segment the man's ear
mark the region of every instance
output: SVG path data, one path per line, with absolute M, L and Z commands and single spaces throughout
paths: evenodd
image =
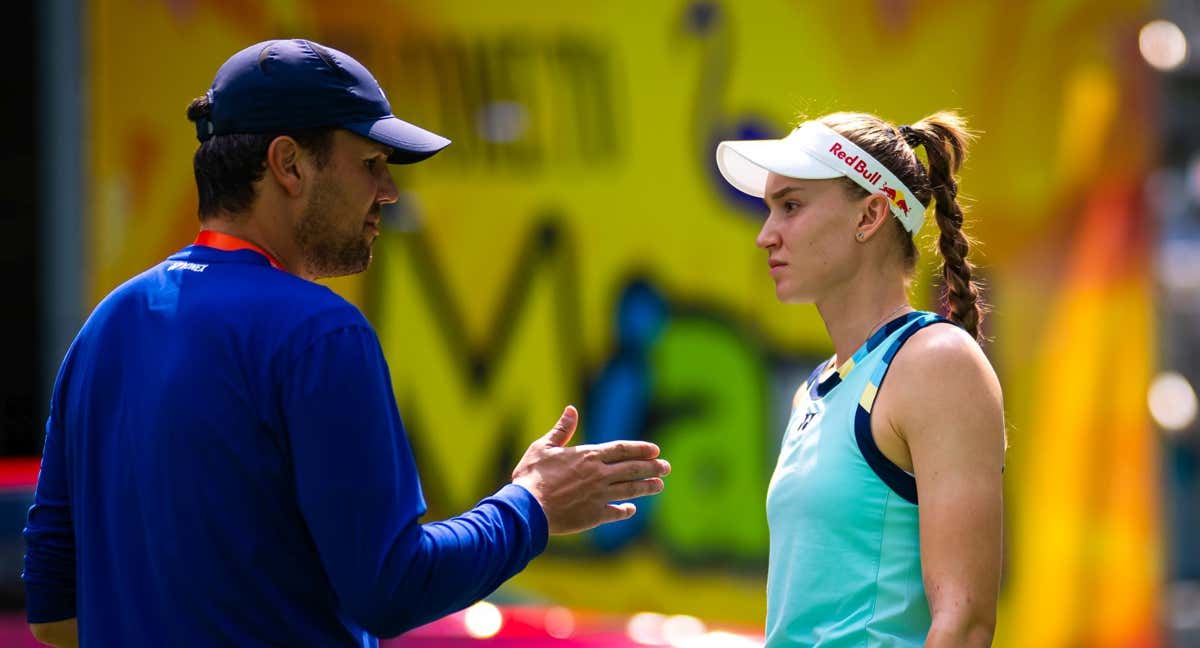
M 304 183 L 306 179 L 306 170 L 301 163 L 302 154 L 298 143 L 292 138 L 288 136 L 278 136 L 268 146 L 266 161 L 268 174 L 281 188 L 289 197 L 298 197 L 302 194 Z
M 871 238 L 883 225 L 891 214 L 889 201 L 885 195 L 877 193 L 867 197 L 864 201 L 855 228 L 855 236 L 858 241 L 865 241 Z

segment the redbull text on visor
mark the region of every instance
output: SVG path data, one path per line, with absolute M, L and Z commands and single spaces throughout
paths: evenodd
M 882 176 L 881 171 L 871 169 L 867 162 L 856 155 L 847 154 L 840 142 L 834 142 L 828 152 L 841 160 L 855 172 L 861 175 L 869 183 L 873 186 L 877 185 Z M 881 189 L 888 197 L 890 201 L 907 215 L 910 211 L 905 194 L 885 183 Z
M 846 170 L 842 173 L 870 192 L 880 191 L 888 198 L 892 211 L 910 233 L 915 233 L 923 223 L 925 206 L 916 201 L 910 190 L 879 162 L 836 131 L 820 123 L 809 122 L 798 128 L 796 132 L 804 134 L 804 138 L 809 140 L 808 147 L 811 152 L 830 157 L 845 165 Z M 831 160 L 825 164 L 839 164 Z
M 841 142 L 834 142 L 830 148 L 829 152 L 841 160 L 854 171 L 862 175 L 865 180 L 873 185 L 877 184 L 882 175 L 880 171 L 870 169 L 865 160 L 860 159 L 858 155 L 849 155 L 844 151 Z

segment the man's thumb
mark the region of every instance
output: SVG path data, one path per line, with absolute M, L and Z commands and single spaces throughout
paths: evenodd
M 545 437 L 548 443 L 553 446 L 564 446 L 569 442 L 576 429 L 578 420 L 578 413 L 573 405 L 568 405 L 564 410 L 558 421 L 548 433 Z

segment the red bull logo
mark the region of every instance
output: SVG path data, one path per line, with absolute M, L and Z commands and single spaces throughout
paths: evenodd
M 856 155 L 849 155 L 843 148 L 840 142 L 834 142 L 829 152 L 844 162 L 854 171 L 862 175 L 869 183 L 873 185 L 877 183 L 881 177 L 881 172 L 870 170 L 865 160 Z
M 891 203 L 903 211 L 907 215 L 909 212 L 909 208 L 904 193 L 894 189 L 885 185 L 881 190 L 887 195 Z

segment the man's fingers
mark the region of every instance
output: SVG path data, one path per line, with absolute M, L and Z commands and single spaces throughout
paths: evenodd
M 669 474 L 671 469 L 670 465 L 666 460 L 656 459 L 652 460 L 632 460 L 614 463 L 608 466 L 608 475 L 609 483 L 613 483 L 638 480 L 653 477 L 660 477 Z
M 554 446 L 565 446 L 570 440 L 577 427 L 578 417 L 578 413 L 576 409 L 573 405 L 568 405 L 564 410 L 558 421 L 544 437 L 548 444 Z
M 636 513 L 636 506 L 632 503 L 626 502 L 618 504 L 606 504 L 605 518 L 602 523 L 614 522 L 629 519 Z
M 606 498 L 612 501 L 632 499 L 645 496 L 657 494 L 663 490 L 664 484 L 660 478 L 649 478 L 640 480 L 615 483 L 609 486 Z
M 599 457 L 606 463 L 613 463 L 635 459 L 652 459 L 658 456 L 660 451 L 657 445 L 649 442 L 621 440 L 600 444 L 595 447 Z

